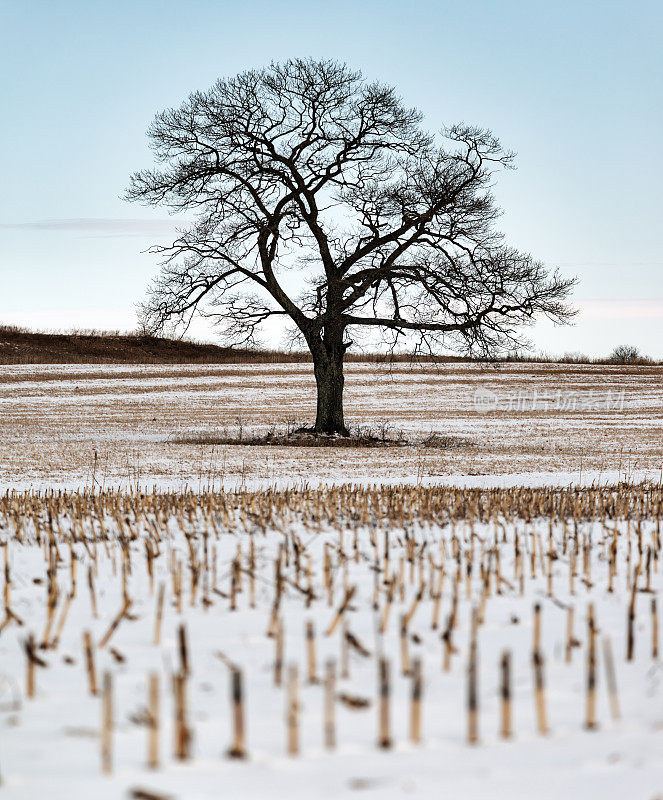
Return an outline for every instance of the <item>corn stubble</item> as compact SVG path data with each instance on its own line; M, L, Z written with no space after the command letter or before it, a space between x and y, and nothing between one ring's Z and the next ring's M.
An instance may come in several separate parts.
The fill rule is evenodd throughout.
M448 710L427 708L425 687L437 681L453 682L466 699L465 719L457 720L458 738L479 747L490 735L517 741L514 706L531 702L535 729L541 736L554 732L548 710L546 665L553 656L545 626L556 626L564 669L584 676L584 717L576 725L591 732L610 720L600 718L596 684L605 671L611 725L622 719L612 640L621 638L624 663L633 662L638 646L653 662L659 658L656 592L659 583L663 489L650 485L582 489L465 489L415 486L323 488L224 493L6 493L0 500L4 558L4 608L0 635L13 625L24 631L25 696L38 707L40 671L47 670L71 621L73 603L87 603L92 620L99 618L103 634L95 639L88 626L77 632L82 666L79 692L98 698L101 772L108 775L116 769L116 721L124 713L114 692L115 674L105 653L116 653L115 664L127 658L109 644L137 619L132 612L136 604L149 609L145 647L172 651L163 661L163 672L146 673L146 768L195 759L195 714L191 707L190 679L205 656L190 634L186 616L214 606L220 615L249 611L262 619L272 692L280 694L284 728L281 751L294 758L305 754L308 743L302 736L302 716L313 703L320 703L320 739L330 756L353 732L338 727L338 705L356 713L374 707L376 747L386 749L403 740L419 747L436 715ZM514 694L517 653L505 648L497 665L481 659L482 628L492 603L523 596L526 584L539 586L531 618L531 650L522 654L530 665L528 697L522 687ZM229 653L219 655L229 669L228 742L218 750L233 759L251 758L250 730L261 710L248 703L247 667ZM21 579L12 568L13 550L36 546L43 555L41 607L23 620L16 601ZM601 631L592 599L611 592L623 602L624 631ZM353 673L358 664L373 665L376 691L371 699L353 693ZM399 683L407 684L409 730L398 729L392 707ZM489 726L482 710L481 685L493 685L500 704ZM121 606L110 607L97 590L102 577L116 588ZM307 623L300 629L290 625L284 605L300 604ZM171 709L172 749L164 753L162 729L165 708ZM648 626L638 625L639 594L650 594ZM366 642L356 631L366 616L373 621L376 642ZM163 636L165 607L178 613L174 635ZM574 609L579 605L586 621L581 641L574 637ZM649 642L636 641L640 630L649 630ZM302 646L288 652L294 636ZM43 634L31 630L43 619Z

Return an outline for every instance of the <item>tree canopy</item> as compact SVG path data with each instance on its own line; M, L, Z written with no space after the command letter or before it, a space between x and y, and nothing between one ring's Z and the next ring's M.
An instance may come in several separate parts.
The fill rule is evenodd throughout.
M163 256L163 266L142 309L145 326L155 332L170 324L187 326L195 312L214 316L227 342L253 344L258 327L272 316L288 317L311 350L318 383L318 429L342 430L342 359L355 330L378 330L390 347L407 339L416 348L459 347L482 355L522 346L521 328L542 314L559 323L573 315L565 301L573 282L509 245L494 225L500 213L490 189L496 170L512 165L513 157L489 130L456 124L435 135L422 128L422 113L405 105L392 87L370 81L340 62L295 59L217 81L208 91L192 93L181 106L158 114L147 132L158 166L133 174L127 198L195 215L195 223L180 232L174 243L152 249ZM340 413L321 423L321 392L325 406L341 404ZM300 270L297 293L287 289L289 271Z

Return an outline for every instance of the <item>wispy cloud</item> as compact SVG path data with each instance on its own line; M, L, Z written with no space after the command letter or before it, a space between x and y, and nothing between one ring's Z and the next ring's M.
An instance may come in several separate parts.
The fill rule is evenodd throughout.
M91 218L72 218L68 219L54 219L15 223L0 223L0 230L30 231L65 231L83 234L86 238L113 237L147 237L174 233L176 229L187 222L182 220L162 219L137 219Z
M581 317L587 319L608 319L612 320L627 319L663 319L663 299L646 299L642 298L620 299L587 299L575 299L575 305L579 308Z

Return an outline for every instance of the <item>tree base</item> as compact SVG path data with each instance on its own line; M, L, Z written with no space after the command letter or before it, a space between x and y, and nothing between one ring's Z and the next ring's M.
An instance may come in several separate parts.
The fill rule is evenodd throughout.
M339 437L337 436L350 437L350 432L345 426L338 428L328 428L315 426L312 428L305 428L299 429L299 432L305 433L309 435L316 436Z

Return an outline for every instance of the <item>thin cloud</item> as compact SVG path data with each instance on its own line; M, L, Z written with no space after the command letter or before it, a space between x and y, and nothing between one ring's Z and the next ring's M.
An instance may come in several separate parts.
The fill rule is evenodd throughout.
M650 266L663 266L663 262L659 261L639 261L635 262L631 261L609 262L605 261L562 262L554 261L556 266L565 267L591 267L595 266L614 267L627 267Z
M54 219L15 223L8 223L0 224L0 230L33 231L65 231L85 234L87 238L124 237L137 237L158 235L167 233L171 234L182 225L183 220L157 219L152 220L144 219L91 218L71 218L69 219Z
M588 299L578 299L574 301L580 312L580 317L588 319L641 319L645 318L652 319L663 319L663 299Z

